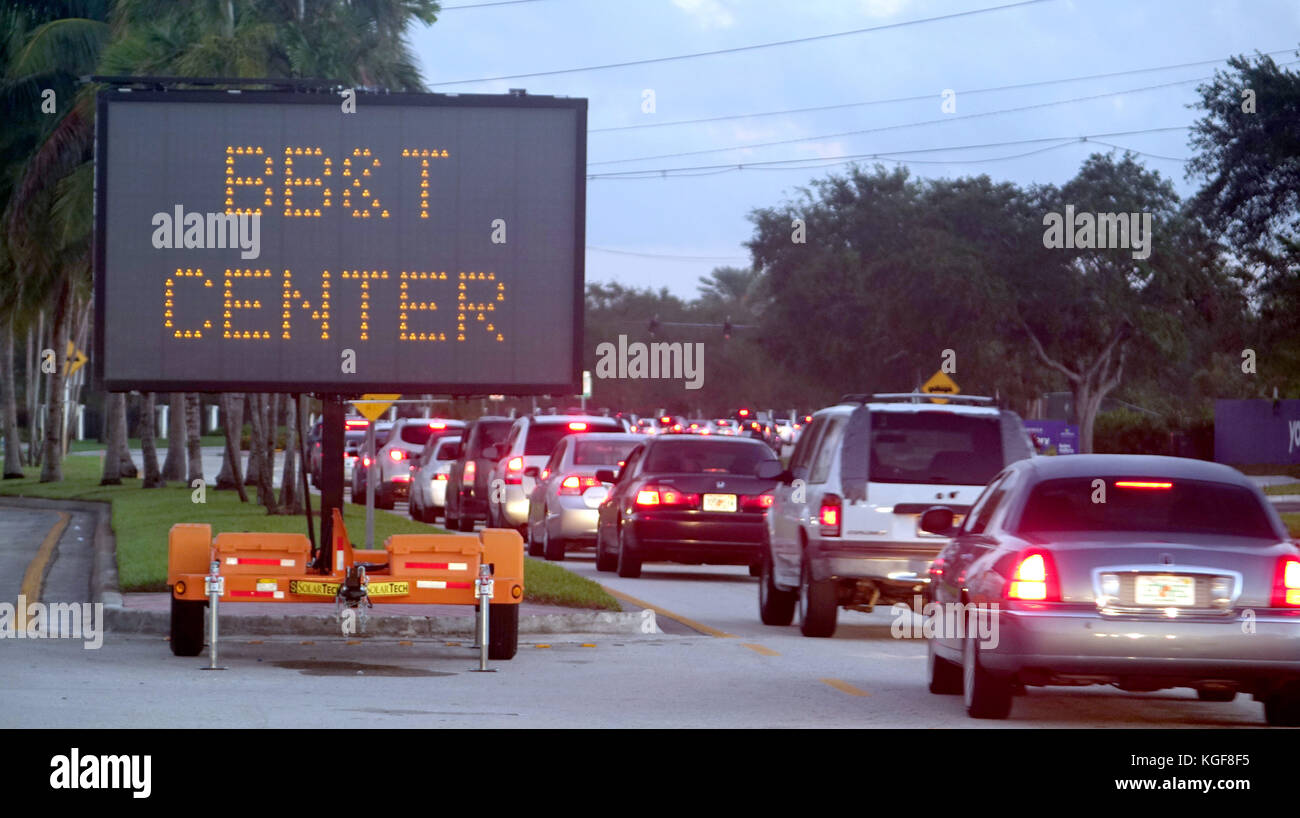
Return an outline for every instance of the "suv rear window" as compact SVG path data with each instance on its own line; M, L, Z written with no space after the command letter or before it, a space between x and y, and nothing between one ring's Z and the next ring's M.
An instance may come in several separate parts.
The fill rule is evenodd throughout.
M573 459L574 465L614 465L625 461L628 455L640 442L635 440L583 440L576 443Z
M581 433L569 428L569 421L553 423L534 423L528 430L523 455L528 456L547 456L551 454L559 440L570 434ZM623 432L621 424L612 421L608 422L587 421L587 428L582 431L597 432Z
M1275 541L1278 537L1266 512L1252 491L1240 486L1202 481L1153 478L1105 478L1105 502L1093 502L1095 477L1047 480L1033 488L1018 527L1019 534L1068 531L1143 532L1182 534L1194 533L1257 538ZM1147 487L1123 487L1118 482L1146 483Z
M474 451L470 453L474 458L481 458L483 449L489 446L499 445L503 443L514 423L510 419L501 421L479 422L476 426L477 432Z
M873 482L963 485L986 485L1004 466L999 420L995 417L963 415L945 412L871 412L869 481Z
M665 441L651 447L650 454L643 471L647 473L724 473L738 475L753 476L758 462L776 459L770 448L761 443L710 441L698 438L679 441Z
M440 437L458 434L462 431L458 428L450 428L446 426L435 428L426 423L404 425L401 432L401 440L406 443L417 445L425 445L431 438L436 441Z

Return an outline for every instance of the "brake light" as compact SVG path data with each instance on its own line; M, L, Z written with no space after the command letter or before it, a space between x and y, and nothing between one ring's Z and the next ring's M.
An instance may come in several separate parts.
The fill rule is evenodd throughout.
M774 495L770 494L741 496L740 501L741 508L748 511L764 511L772 506L774 502Z
M1007 598L1030 601L1060 601L1059 579L1050 553L1043 551L1028 551L1021 556L1014 570L1006 592Z
M1272 603L1273 607L1300 607L1300 561L1292 557L1282 557L1278 563L1275 577Z
M1117 487L1141 489L1167 490L1172 488L1173 483L1169 482L1137 481L1121 481L1114 482Z
M673 426L673 430L676 431L680 432L682 430L682 426L680 424L676 424Z
M407 457L405 450L394 449L389 452L390 457L394 462L399 462Z
M363 467L368 468L371 464L371 458L367 455L362 457L362 461Z
M369 422L362 420L349 420L345 422L345 428L363 428L367 426Z
M540 474L540 479L546 479L549 475L549 469L543 468Z
M431 422L427 425L432 429L446 429L446 424L442 422Z
M660 418L660 422L665 425L671 424L671 417L667 416L663 416L665 417Z
M747 417L749 414L749 410L747 409L742 409L737 413L742 417Z
M561 495L569 495L574 496L583 494L589 488L599 487L602 483L593 476L575 475L567 475L561 482L558 493Z
M507 462L505 481L508 484L522 484L522 473L524 466L523 457L517 456Z
M475 479L476 473L476 461L472 460L468 460L464 468L463 477L463 482L472 485Z
M588 427L588 424L584 422L570 422L568 425L568 429L572 431L586 431Z
M448 475L444 473L438 473L432 478L436 481L445 481L448 479Z
M842 500L838 495L828 494L823 497L819 510L818 518L820 525L820 533L824 536L840 536L841 530L841 520Z
M648 485L638 491L635 503L639 506L652 506L697 508L700 503L700 495L696 493L685 493L675 488L667 486Z

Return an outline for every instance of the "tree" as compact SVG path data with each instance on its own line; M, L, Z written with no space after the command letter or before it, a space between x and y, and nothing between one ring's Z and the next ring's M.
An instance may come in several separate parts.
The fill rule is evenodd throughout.
M186 393L185 398L186 437L188 449L188 470L186 481L188 485L193 486L196 481L203 481L202 456L200 430L200 420L201 408L198 393Z
M185 394L180 392L171 392L169 398L167 440L168 444L166 458L163 466L162 475L165 480L180 481L185 479L187 471L186 431L187 427L185 413Z
M225 444L225 463L223 472L228 465L230 472L230 486L236 490L241 502L248 503L241 472L240 441L242 426L242 415L243 395L238 393L222 394L221 417L223 421ZM224 488L218 476L218 489Z
M156 451L154 434L155 420L155 393L149 392L144 397L140 427L140 433L144 467L143 488L160 488L165 486L159 465Z
M113 411L111 407L106 406L107 428L106 433L106 449L104 455L100 485L121 485L121 468L120 449L125 443L125 420L126 414L124 406L120 411ZM106 404L121 401L124 405L125 395L121 392L107 395Z

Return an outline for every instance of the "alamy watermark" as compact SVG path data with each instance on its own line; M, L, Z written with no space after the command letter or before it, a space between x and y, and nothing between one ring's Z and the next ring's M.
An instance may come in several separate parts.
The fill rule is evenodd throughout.
M78 747L73 747L67 755L60 754L52 757L50 763L52 770L49 781L51 789L120 789L131 790L133 798L149 798L151 793L151 755L109 755L81 754Z
M156 249L240 249L242 259L257 259L260 255L260 213L214 213L185 212L182 205L176 203L173 214L162 210L152 215L151 224L155 229L152 235L152 246Z
M639 342L627 343L627 335L619 335L617 345L611 342L603 342L596 346L597 359L595 369L596 377L603 379L677 379L686 381L685 388L691 390L700 389L704 383L703 342Z
M985 649L995 649L999 643L999 603L944 603L934 602L924 603L922 596L916 595L912 605L901 602L894 603L891 608L894 619L891 625L891 635L897 639L930 638L955 639L980 638L980 646ZM917 612L921 615L922 623L916 622Z
M0 601L0 638L52 639L57 638L82 639L84 648L90 650L100 649L103 642L103 603L55 603L27 602L26 596L19 594L17 605Z
M1148 259L1151 253L1152 229L1152 216L1150 212L1136 213L1107 213L1075 212L1074 205L1065 205L1064 214L1049 212L1043 216L1044 233L1042 242L1047 249L1133 249L1132 258L1141 260Z

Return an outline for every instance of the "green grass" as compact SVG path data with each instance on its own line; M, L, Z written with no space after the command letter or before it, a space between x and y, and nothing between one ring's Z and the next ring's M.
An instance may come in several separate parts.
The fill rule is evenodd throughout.
M1300 537L1300 512L1289 512L1280 514L1292 537Z
M161 489L143 490L139 480L125 480L121 486L99 486L101 467L98 457L72 457L65 459L63 482L39 484L39 468L26 469L27 478L0 481L0 494L61 499L108 501L112 503L112 524L116 539L119 579L123 592L166 591L168 530L177 522L201 522L211 524L213 533L233 531L306 532L302 515L269 516L256 503L241 504L233 491L206 490L204 505L192 502L193 490L179 483ZM525 565L525 602L620 611L619 603L596 583L547 562L527 559ZM383 511L375 513L375 541L379 546L391 534L444 532L438 528ZM343 516L353 542L364 539L365 508L346 503ZM252 487L248 487L251 501L256 495Z
M1284 475L1300 479L1300 464L1230 464L1234 468L1246 475Z
M1300 482L1294 482L1292 483L1280 484L1262 487L1263 492L1268 495L1291 495L1300 494Z

